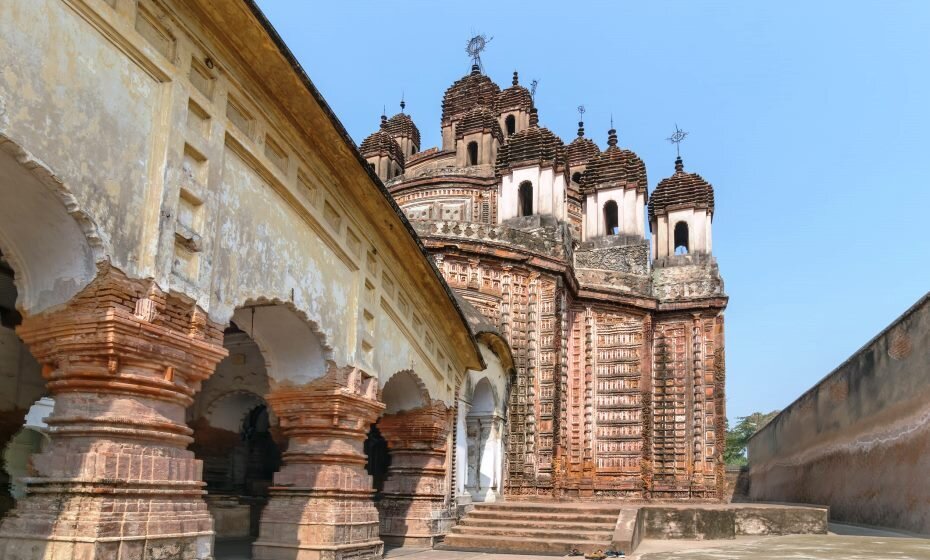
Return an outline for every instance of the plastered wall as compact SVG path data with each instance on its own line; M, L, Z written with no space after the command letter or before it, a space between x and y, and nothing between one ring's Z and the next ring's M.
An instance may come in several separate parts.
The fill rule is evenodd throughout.
M434 396L452 402L453 375L480 361L463 326L448 314L454 309L404 225L371 182L320 107L266 36L247 43L244 35L258 30L245 3L72 0L38 0L0 3L0 143L11 156L0 165L43 171L50 181L0 181L0 206L26 213L15 225L0 225L0 247L16 269L21 309L29 315L62 303L94 279L95 264L106 260L133 278L152 278L163 290L182 293L207 311L211 319L223 325L244 305L282 303L307 324L332 361L340 366L353 364L385 379L397 369L416 369ZM258 83L249 57L264 57L263 71L280 63L273 77ZM48 229L55 235L39 235L42 226L80 218L77 227ZM367 181L368 194L355 192ZM302 115L298 127L292 113Z
M891 527L930 534L930 423L930 297L929 293L903 315L787 408L749 441L750 477L750 497L755 500L801 502L830 505L833 520Z

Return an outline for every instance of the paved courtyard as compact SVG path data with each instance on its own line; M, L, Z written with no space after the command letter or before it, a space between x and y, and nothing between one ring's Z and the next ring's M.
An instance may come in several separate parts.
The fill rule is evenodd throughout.
M643 542L630 560L904 560L930 560L930 538L922 538L897 532L831 524L829 535L782 536L762 537L741 537L734 540L714 541L700 541L648 540ZM553 560L553 556L522 555L413 549L395 549L387 552L384 558L408 560ZM216 560L249 560L249 542L230 543L217 543Z

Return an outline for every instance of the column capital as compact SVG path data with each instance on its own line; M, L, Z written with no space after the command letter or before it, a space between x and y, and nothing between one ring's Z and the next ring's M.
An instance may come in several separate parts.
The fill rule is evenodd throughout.
M222 328L207 318L206 313L191 300L166 294L151 281L131 279L111 265L102 265L97 278L65 306L23 319L17 333L40 363L51 395L85 389L107 393L127 393L189 406L201 382L211 375L216 365L228 352L222 345Z
M441 401L435 400L431 403L418 408L384 415L378 423L378 427L391 449L408 449L445 451L447 436L451 428L453 409Z

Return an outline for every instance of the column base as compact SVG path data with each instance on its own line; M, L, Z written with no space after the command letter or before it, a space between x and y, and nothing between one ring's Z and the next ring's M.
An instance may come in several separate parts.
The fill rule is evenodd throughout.
M380 513L381 538L387 546L405 546L429 548L441 540L451 529L454 523L451 513L442 503L413 498L383 498L377 506Z
M364 499L342 496L304 496L273 489L271 498L262 515L259 538L253 545L253 560L379 560L383 554L383 544L378 535L378 514L369 498Z
M417 548L430 549L441 542L441 536L414 536L406 535L398 536L382 535L381 537L386 547L395 548L403 547L410 548Z
M19 502L16 508L7 515L0 526L0 558L7 560L133 560L153 558L182 558L186 560L213 560L212 552L214 539L213 522L203 501L140 500L136 499L121 500L102 496L41 494L31 496Z

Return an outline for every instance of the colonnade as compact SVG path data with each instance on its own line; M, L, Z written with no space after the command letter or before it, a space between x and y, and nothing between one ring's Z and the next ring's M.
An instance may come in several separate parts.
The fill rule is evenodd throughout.
M49 442L32 460L32 475L24 479L28 492L0 521L0 556L11 560L77 558L90 560L169 557L212 559L214 523L207 505L202 463L189 448L195 431L185 422L185 412L227 351L223 345L223 330L189 299L161 292L153 283L131 279L104 264L97 278L66 305L22 320L15 331L38 362L55 409L47 419ZM499 498L502 419L484 395L474 414L465 413L468 472L453 472L453 434L456 424L455 407L429 397L425 389L404 407L387 406L377 378L361 370L328 363L325 374L303 385L275 381L263 397L277 422L276 432L283 442L282 467L274 475L253 546L253 558L260 560L299 559L325 560L381 558L384 545L431 546L452 526L454 518L452 479L465 480L465 490L478 500ZM364 446L373 424L386 440L391 459L383 489L376 502Z

